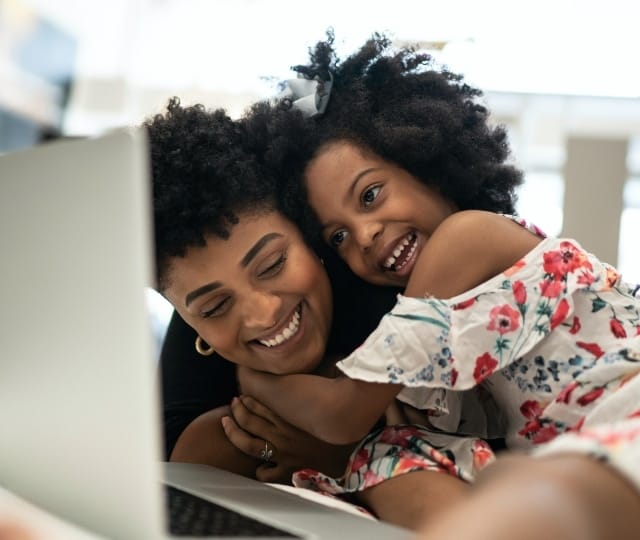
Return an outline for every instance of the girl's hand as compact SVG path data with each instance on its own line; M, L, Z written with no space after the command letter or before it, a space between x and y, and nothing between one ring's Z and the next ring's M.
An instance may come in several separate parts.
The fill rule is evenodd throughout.
M269 393L277 390L277 384L279 379L286 378L286 375L275 375L270 373L259 371L243 366L237 366L236 371L236 377L241 394L250 395L260 400L262 396L268 397Z
M260 457L265 448L265 441L273 452L269 461L259 466L256 471L256 478L261 481L286 483L290 485L293 472L305 468L312 468L333 477L340 477L344 472L348 458L354 448L353 444L338 446L324 442L287 423L251 396L235 397L231 404L231 416L222 418L223 428L230 442L243 453L253 457Z

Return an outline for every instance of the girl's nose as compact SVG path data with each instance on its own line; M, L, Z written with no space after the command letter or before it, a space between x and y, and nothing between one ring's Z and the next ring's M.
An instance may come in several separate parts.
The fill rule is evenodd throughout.
M356 239L362 251L368 253L382 232L382 225L377 221L367 221L359 225L357 230Z

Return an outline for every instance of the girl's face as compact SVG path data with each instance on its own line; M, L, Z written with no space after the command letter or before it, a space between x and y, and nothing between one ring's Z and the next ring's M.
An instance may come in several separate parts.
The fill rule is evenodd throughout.
M380 285L405 286L421 249L439 224L456 210L455 205L421 182L405 170L350 142L338 141L325 146L307 166L305 178L310 202L320 220L324 240L335 248L354 273L369 282Z
M168 286L163 292L186 322L193 327L204 341L221 355L236 364L277 374L309 372L315 369L323 359L332 318L332 297L328 277L319 259L306 245L297 227L276 211L238 214L239 223L233 226L227 240L210 235L204 247L190 248L184 258L176 257L170 263Z

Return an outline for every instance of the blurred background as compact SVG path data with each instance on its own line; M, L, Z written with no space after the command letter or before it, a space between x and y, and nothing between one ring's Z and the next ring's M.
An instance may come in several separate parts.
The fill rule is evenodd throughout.
M573 236L605 260L617 266L631 281L640 282L640 101L640 76L636 54L640 51L639 2L624 0L595 1L545 0L524 3L511 0L404 0L399 2L326 0L315 2L283 0L5 0L0 0L0 153L21 149L61 136L92 136L115 127L134 125L163 108L170 96L178 96L186 104L199 102L211 107L223 107L236 117L253 101L274 94L276 81L293 76L289 66L307 61L307 50L333 26L338 50L344 56L357 48L375 31L384 32L398 44L417 45L482 89L493 120L508 127L515 163L526 171L526 182L520 193L519 212L550 233ZM160 334L171 311L161 298L150 291L149 302Z

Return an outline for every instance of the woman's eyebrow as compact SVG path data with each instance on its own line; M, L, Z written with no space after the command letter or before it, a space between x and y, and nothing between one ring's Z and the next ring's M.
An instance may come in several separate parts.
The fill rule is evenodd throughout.
M262 237L251 247L240 261L240 265L244 268L253 260L264 246L274 239L283 237L282 233L273 232L266 234ZM204 285L187 294L185 298L185 306L187 307L198 297L222 286L221 281L215 281Z
M218 288L223 284L217 280L213 282L209 283L202 286L187 294L185 298L185 307L188 307L194 300L200 296Z
M241 267L246 267L256 256L263 247L268 243L273 240L277 238L282 238L283 236L281 233L274 232L266 234L261 238L249 249L240 262Z

